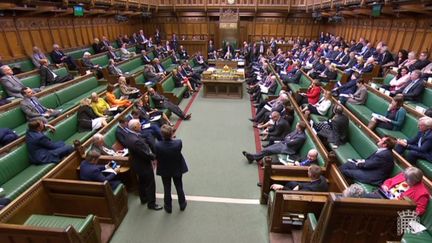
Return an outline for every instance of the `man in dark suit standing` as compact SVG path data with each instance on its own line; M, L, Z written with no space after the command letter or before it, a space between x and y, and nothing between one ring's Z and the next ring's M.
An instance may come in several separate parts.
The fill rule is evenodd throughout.
M392 150L395 144L395 139L388 137L384 137L379 140L377 144L379 148L377 151L365 159L359 159L347 161L343 165L339 167L341 172L347 177L360 182L378 186L382 184L383 181L389 177L393 169L394 165L393 159Z
M155 180L153 170L152 161L155 157L151 150L149 146L141 135L141 125L138 119L133 119L129 121L128 125L130 132L126 139L126 146L129 151L129 160L133 168L137 174L139 183L139 193L141 204L147 203L148 209L157 210L161 210L162 208L160 205L156 204L156 191Z
M47 59L44 59L40 60L40 71L39 71L41 79L41 85L46 86L58 83L62 83L73 79L73 76L69 74L62 76L57 75L49 66L48 64L49 64Z
M295 131L292 132L287 135L282 142L271 145L256 154L251 154L245 151L242 152L247 159L250 165L254 160L258 161L267 156L277 154L287 154L291 156L296 157L301 148L306 140L306 136L305 132L306 124L303 122L299 122L296 127Z
M412 165L416 164L417 160L422 159L432 162L432 118L424 116L420 118L418 122L419 132L415 137L408 140L398 139L396 148L395 149L398 153L402 155L406 150L407 152L405 157Z
M171 182L171 178L173 181L177 192L180 209L181 211L185 210L187 204L185 196L183 189L182 179L182 175L188 171L188 169L184 158L181 152L182 148L182 141L179 139L173 139L173 128L167 125L162 125L161 130L163 140L156 143L155 149L155 153L158 164L156 173L162 177L162 181L164 186L164 208L167 213L172 213Z
M328 185L327 181L325 177L321 175L321 169L322 168L317 165L311 165L308 169L308 175L311 180L310 182L289 182L284 185L276 184L271 185L271 189L276 190L286 190L303 191L326 192L328 191Z
M66 55L60 48L58 44L54 44L53 47L53 51L51 52L51 56L53 60L54 63L58 64L65 63L71 71L72 70L76 70L77 68L75 63L70 56Z
M283 140L289 131L289 125L287 121L281 117L280 113L277 111L273 111L270 116L274 123L275 124L265 131L264 130L261 134L265 136L262 140L263 141L264 141L268 140L270 145L274 144L274 142L279 140Z
M26 142L28 150L30 162L36 165L40 165L50 163L58 163L66 156L74 151L74 148L70 145L65 144L63 141L58 141L54 142L46 136L43 132L47 126L52 129L54 128L49 125L45 125L41 120L36 119L29 122L28 125L29 129L27 130L26 137Z
M395 94L399 94L400 93L402 94L405 101L418 101L421 97L421 95L425 88L425 82L420 78L421 74L421 70L415 70L411 72L410 77L411 82L403 89L399 89Z

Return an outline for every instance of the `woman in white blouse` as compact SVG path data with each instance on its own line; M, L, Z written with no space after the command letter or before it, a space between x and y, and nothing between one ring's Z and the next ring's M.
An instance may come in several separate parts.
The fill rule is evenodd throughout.
M403 67L399 69L399 73L390 81L389 85L383 85L383 89L384 88L392 92L395 92L406 87L410 80L410 76L409 71L407 67Z
M332 102L331 103L332 95L330 91L325 91L324 95L317 103L313 105L309 104L302 110L304 112L306 119L309 119L310 114L315 114L319 115L324 116L326 115L328 111L331 106Z

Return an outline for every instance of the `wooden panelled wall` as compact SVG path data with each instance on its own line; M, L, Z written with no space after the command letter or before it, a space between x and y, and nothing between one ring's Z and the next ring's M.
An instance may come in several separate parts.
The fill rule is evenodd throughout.
M310 18L257 18L250 21L240 21L240 41L246 41L258 40L265 36L267 38L271 37L284 38L294 37L307 38L317 38L320 31L320 24L315 24ZM172 35L175 32L179 38L184 35L190 40L191 40L193 36L203 36L206 40L210 38L219 43L218 34L218 21L211 21L205 17L182 17L178 18L172 17L166 17L162 18L154 18L143 23L143 28L146 33L153 33L157 27L170 39Z
M393 18L384 19L378 18L376 19L347 19L342 24L334 25L325 25L324 31L327 31L343 37L348 40L353 39L358 40L361 36L376 44L379 41L384 41L392 52L396 52L400 49L412 50L417 52L424 51L432 51L432 19Z
M33 46L37 46L45 52L51 51L54 43L58 44L63 48L70 48L88 45L92 43L94 37L106 36L111 40L115 39L120 34L131 34L135 27L130 23L118 23L112 18L0 18L0 54L4 60L25 57L31 55Z

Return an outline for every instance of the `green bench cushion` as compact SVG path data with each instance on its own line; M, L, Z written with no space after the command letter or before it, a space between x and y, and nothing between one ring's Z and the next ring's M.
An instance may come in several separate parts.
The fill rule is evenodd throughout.
M26 118L20 107L16 107L12 109L7 111L5 111L0 113L0 121L1 127L5 128L9 128L13 130L21 135L25 133L26 127Z
M133 59L128 61L118 66L122 71L123 72L135 73L133 71L138 69L142 70L143 68L143 62L141 58L135 58Z
M417 167L423 171L424 175L430 179L432 179L432 162L431 162L424 160L418 160L416 164Z
M89 215L85 218L78 218L58 216L46 215L42 215L32 214L24 223L24 225L31 226L47 228L58 228L65 229L71 225L78 233L82 234L92 226L94 221L95 217L94 215Z
M416 118L410 114L406 114L404 122L400 131L397 131L389 130L381 128L377 128L376 131L380 136L388 135L397 138L408 139L417 135L418 131L418 127L417 125L418 123Z
M91 60L95 65L99 65L100 67L104 67L103 68L108 66L109 59L107 55L108 54L104 54L104 55L99 56L91 59Z
M72 59L79 59L83 57L84 52L88 52L93 55L94 53L95 55L93 48L89 47L88 48L84 48L76 50L66 52L65 54L71 56Z
M78 132L78 124L77 115L75 112L75 114L67 118L56 125L56 131L55 133L47 132L46 135L51 139L54 141L65 141L65 143L72 145L74 140L78 140L82 142L86 140L92 136L95 132L96 131L90 131Z
M19 67L20 68L22 72L27 72L32 70L36 68L35 67L31 59L29 58L17 62L13 62L6 65L10 66L11 68L15 67Z
M419 106L425 109L432 107L432 89L430 88L426 88L422 93L420 102L417 102L407 101L406 104L414 108L417 106Z

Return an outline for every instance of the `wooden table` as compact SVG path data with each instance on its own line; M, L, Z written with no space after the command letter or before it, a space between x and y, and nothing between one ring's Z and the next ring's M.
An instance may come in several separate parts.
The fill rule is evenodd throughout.
M238 72L237 69L232 69L228 72L223 72L222 69L216 69L212 71L205 71L202 76L203 90L203 95L205 98L214 97L221 98L225 98L242 99L243 95L244 69L240 72Z

